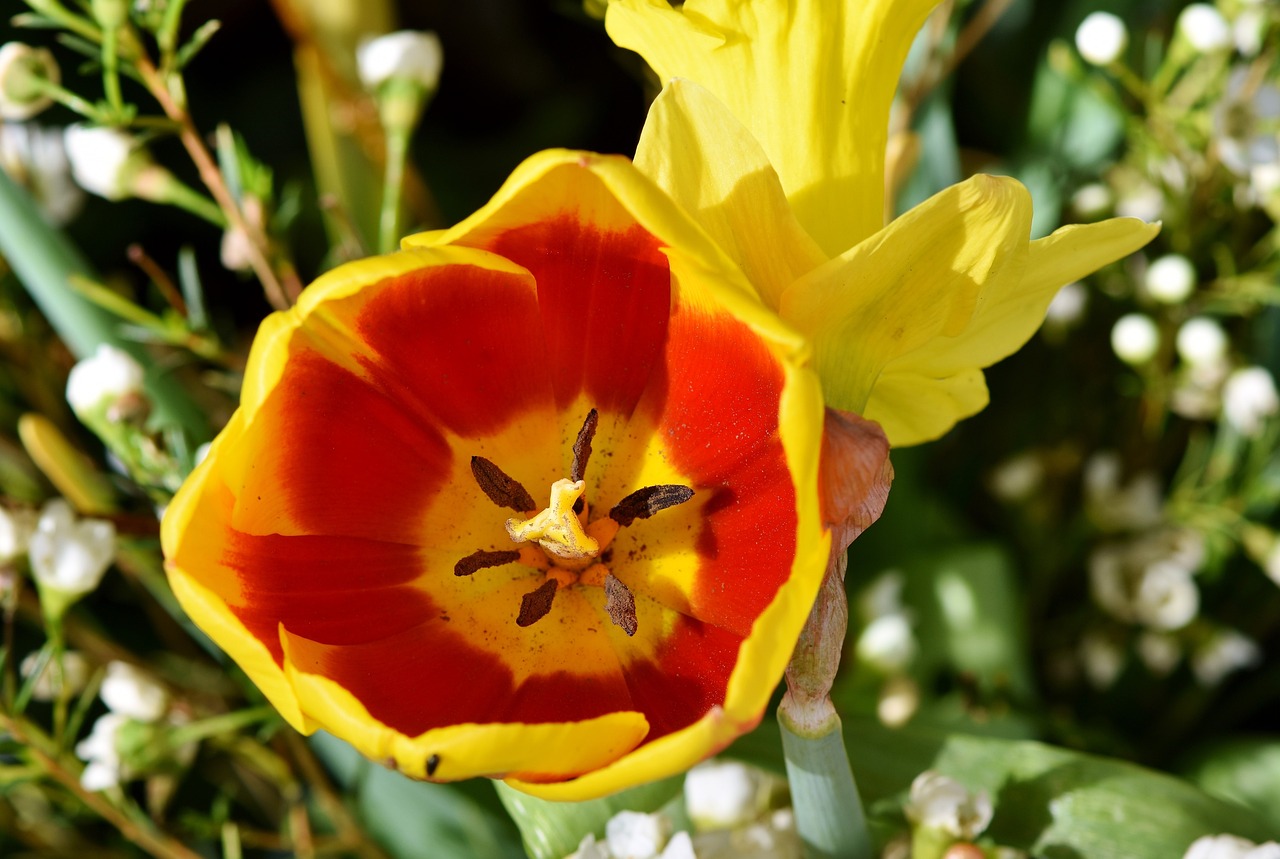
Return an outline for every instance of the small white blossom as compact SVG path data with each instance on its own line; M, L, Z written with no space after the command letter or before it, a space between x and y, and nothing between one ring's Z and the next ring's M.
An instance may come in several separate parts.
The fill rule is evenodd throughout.
M81 784L86 790L97 791L116 786L127 778L118 746L119 733L129 721L126 715L115 713L106 713L96 721L89 736L76 745L75 754L87 763L81 777Z
M902 594L905 583L905 576L901 570L889 570L879 575L861 593L858 600L858 613L866 623L882 615L901 613L904 609Z
M661 814L647 814L631 811L621 811L609 820L606 826L606 841L609 854L615 859L655 859L659 855L670 831L670 822Z
M1216 686L1229 675L1237 671L1253 667L1260 662L1262 654L1261 648L1254 640L1235 630L1219 629L1191 653L1190 662L1193 674L1201 685L1210 688Z
M53 701L61 694L73 695L85 686L91 672L90 662L80 653L75 651L67 651L63 653L60 668L55 657L46 661L32 688L32 697L39 701ZM25 656L20 666L20 673L25 678L31 678L40 664L40 653L34 652Z
M1223 391L1223 414L1228 423L1244 436L1255 437L1261 433L1265 419L1275 415L1280 408L1280 400L1273 377L1266 368L1254 366L1236 370L1227 378Z
M1128 37L1126 25L1119 17L1107 12L1094 12L1085 17L1075 33L1075 43L1082 57L1089 63L1099 66L1106 66L1118 60L1127 46Z
M78 596L94 590L114 558L115 546L115 527L110 521L94 519L77 520L70 506L65 500L55 499L45 505L30 540L29 555L33 575L40 586L71 596Z
M660 859L697 859L693 843L689 833L682 831L674 834L668 842L661 854Z
M142 722L155 722L164 716L168 709L168 693L149 674L126 662L114 661L108 664L106 674L101 686L100 695L103 701L112 712L121 714Z
M1023 501L1030 497L1043 483L1045 471L1041 458L1034 453L1026 452L1007 459L991 471L988 481L993 493L1001 500L1010 503Z
M1088 305L1089 295L1085 286L1077 281L1065 285L1060 289L1046 309L1045 324L1050 330L1064 331L1073 327L1083 319Z
M1184 8L1177 21L1177 29L1180 35L1196 50L1202 53L1212 53L1224 50L1232 46L1232 35L1230 27L1221 13L1212 5L1205 3L1194 3Z
M1273 842L1257 845L1246 839L1231 835L1202 836L1191 844L1182 859L1280 859L1280 844Z
M1152 185L1144 183L1123 193L1118 200L1116 206L1116 215L1123 217L1131 217L1150 222L1159 220L1163 213L1165 204L1164 195L1159 189Z
M1086 677L1094 688L1101 690L1111 688L1124 666L1124 655L1121 649L1107 637L1098 632L1090 632L1082 636L1079 645L1079 657Z
M974 840L989 824L994 813L989 794L984 790L972 794L963 784L934 771L926 771L915 778L911 786L909 800L904 808L907 818L918 826L943 832L959 839Z
M0 565L9 564L28 552L29 541L35 529L37 519L33 511L22 509L11 509L0 506Z
M761 784L759 777L750 767L735 761L713 761L694 766L686 775L683 790L688 815L699 829L727 829L740 826L754 819L758 813Z
M439 39L434 32L399 31L368 40L357 49L357 61L360 78L367 90L374 91L391 79L406 79L429 91L436 89L443 62L443 53Z
M1232 22L1232 35L1236 48L1243 57L1250 58L1255 57L1260 53L1264 43L1263 39L1268 27L1267 13L1261 8L1247 8L1239 11Z
M127 396L136 395L142 393L145 374L143 367L128 353L114 346L105 343L99 344L93 356L79 361L72 369L68 377L66 392L66 400L78 414L86 414L104 402L109 404Z
M900 727L908 722L918 711L920 703L920 693L918 684L908 675L898 675L887 680L881 690L877 700L876 713L882 724L892 728Z
M1156 563L1147 567L1138 582L1133 604L1135 620L1154 629L1173 631L1183 627L1196 617L1199 609L1199 592L1190 574L1176 563Z
M64 137L65 150L76 182L87 191L110 200L120 200L133 195L132 180L140 168L150 163L150 157L138 141L125 131L108 127L74 124L65 128Z
M1228 78L1225 93L1215 106L1212 118L1213 138L1218 156L1226 167L1239 177L1248 177L1255 167L1280 163L1280 137L1274 129L1280 118L1280 89L1271 84L1252 81L1249 68L1242 66L1233 69Z
M1195 269L1190 260L1184 256L1176 254L1169 254L1156 259L1147 269L1144 280L1144 284L1148 293L1159 302L1172 305L1179 304L1186 300L1194 291L1197 281Z
M1108 212L1114 203L1114 196L1111 190L1106 184L1099 182L1094 182L1084 185L1073 193L1071 200L1071 206L1082 218L1089 219L1099 217Z
M1102 451L1091 456L1085 464L1083 482L1086 508L1092 521L1100 528L1110 531L1135 530L1151 527L1161 521L1163 502L1160 483L1156 475L1148 471L1140 472L1122 485L1122 464L1118 455L1111 451Z
M1179 629L1195 618L1199 607L1199 593L1192 576L1204 561L1204 539L1199 533L1188 529L1166 529L1146 534L1126 542L1103 545L1094 550L1089 559L1090 592L1095 602L1112 616L1120 620L1162 630Z
M916 645L910 619L905 613L891 613L876 618L863 629L857 640L856 652L859 659L886 674L894 674L906 669L916 654Z
M1160 334L1155 322L1147 315L1139 313L1130 313L1120 318L1113 327L1111 334L1111 342L1114 353L1124 362L1134 366L1146 364L1154 358L1160 346Z
M60 79L60 71L52 55L47 49L34 47L18 42L9 42L0 46L0 118L7 120L26 120L52 105L52 99L47 95L40 93L36 86L41 78L56 85Z
M45 128L30 122L0 124L0 167L16 182L26 189L47 221L55 226L65 225L81 210L85 194L73 180L60 129Z
M1135 646L1140 659L1152 673L1158 676L1165 676L1173 670L1182 657L1182 649L1175 637L1169 634L1148 631L1140 635Z
M1180 326L1175 343L1176 349L1181 359L1188 364L1199 367L1220 365L1226 356L1228 341L1226 333L1218 322L1206 317L1195 317L1188 320Z

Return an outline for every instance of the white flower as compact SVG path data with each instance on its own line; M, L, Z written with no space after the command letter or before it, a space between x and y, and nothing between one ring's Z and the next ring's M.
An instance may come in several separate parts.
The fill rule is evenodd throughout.
M115 546L115 527L110 521L94 519L77 520L69 504L64 499L55 499L46 504L37 522L36 530L30 538L29 553L32 572L40 586L74 597L94 590L114 558Z
M1160 333L1155 323L1149 316L1139 313L1130 313L1120 318L1113 327L1111 334L1111 342L1114 353L1123 361L1134 366L1145 364L1155 357L1160 345Z
M905 576L900 570L890 570L881 574L863 590L858 601L858 612L865 622L869 622L880 616L902 612L904 608L902 600L902 592L905 585Z
M1147 534L1124 543L1100 546L1091 554L1089 564L1090 592L1096 603L1116 619L1161 630L1172 630L1182 628L1197 615L1200 595L1192 577L1204 560L1204 539L1199 533L1188 529L1167 529Z
M1090 632L1082 636L1079 645L1079 655L1085 674L1091 685L1098 690L1105 690L1113 684L1124 667L1124 654L1116 644L1101 633Z
M615 859L655 859L666 841L670 828L670 822L661 814L647 814L631 811L621 811L609 820L606 826L606 841L609 854Z
M1133 217L1150 222L1159 220L1163 214L1165 202L1163 193L1153 185L1144 183L1123 193L1116 204L1116 215L1123 217Z
M1270 84L1253 82L1249 68L1242 66L1231 70L1224 95L1215 106L1212 118L1213 136L1219 158L1226 167L1238 176L1248 177L1256 166L1280 163L1280 137L1274 127L1280 119L1280 89Z
M52 105L52 98L39 91L38 82L41 78L56 85L60 79L59 67L48 49L36 48L17 42L8 42L0 47L0 119L24 121Z
M1152 673L1158 676L1164 676L1170 673L1181 659L1182 651L1177 639L1170 634L1147 631L1143 633L1136 642L1136 650L1141 660Z
M668 842L661 854L660 859L697 859L692 840L689 833L682 831L674 834Z
M1191 844L1184 855L1183 859L1280 859L1280 844L1271 841L1258 846L1246 839L1230 835L1225 834L1213 836L1205 836L1198 839Z
M1239 11L1232 22L1232 35L1237 49L1242 56L1249 58L1255 57L1260 53L1263 46L1263 39L1268 27L1267 13L1261 8L1247 8Z
M1047 328L1062 331L1074 327L1084 316L1088 303L1089 296L1086 287L1077 281L1065 285L1058 291L1046 310L1045 323Z
M1265 419L1274 415L1280 410L1280 400L1273 377L1267 369L1255 366L1237 370L1228 377L1223 390L1223 414L1228 423L1244 436L1255 437L1260 434Z
M357 50L357 63L361 81L368 91L377 90L381 85L392 79L410 80L429 92L436 89L443 62L441 43L434 32L398 31L363 42Z
M65 225L81 210L85 192L73 181L60 129L42 128L37 123L0 123L0 168L26 189L48 222L56 226Z
M94 355L78 362L72 369L68 377L65 398L77 414L86 414L104 402L109 404L127 396L136 395L142 393L145 374L143 367L128 353L111 345L99 344Z
M1106 66L1118 60L1127 46L1127 30L1123 21L1115 15L1105 12L1095 12L1088 15L1080 24L1075 34L1075 41L1077 48L1084 59L1093 65Z
M856 651L858 658L867 664L886 674L895 674L905 669L916 655L916 645L909 617L905 613L898 612L883 615L872 620L862 631L857 640Z
M168 693L150 675L130 664L118 661L109 663L100 691L101 699L112 712L121 714L142 722L156 722L166 714L168 707Z
M1228 339L1226 333L1218 322L1206 317L1193 317L1180 326L1175 343L1176 349L1181 359L1188 364L1199 367L1220 365L1227 354Z
M92 670L89 662L81 653L74 651L63 652L60 668L55 657L45 662L32 688L32 697L39 701L53 701L61 694L73 695L85 686ZM25 678L30 678L35 672L40 664L40 654L36 651L25 656L20 666L20 673Z
M1041 457L1033 453L1026 452L1005 460L992 470L988 481L992 491L1001 500L1011 503L1026 500L1040 487L1044 479L1045 471Z
M1192 654L1190 660L1193 673L1201 685L1210 688L1217 685L1231 673L1254 666L1261 661L1262 650L1254 640L1235 630L1221 628L1199 645Z
M1250 193L1256 203L1260 205L1267 205L1280 191L1280 162L1275 163L1265 163L1253 165L1250 170Z
M1140 472L1125 484L1121 484L1122 463L1118 455L1110 450L1093 454L1085 464L1083 483L1086 505L1090 518L1098 527L1108 531L1134 530L1151 527L1161 520L1163 503L1160 484L1156 475L1148 471Z
M1193 48L1202 53L1212 53L1232 47L1232 33L1227 21L1215 7L1206 3L1194 3L1184 8L1177 21L1177 30L1181 35Z
M877 700L876 713L882 724L892 728L900 727L908 722L918 711L920 703L920 692L918 684L908 675L898 675L887 680L881 690Z
M1071 197L1071 206L1082 218L1087 220L1099 217L1106 213L1112 206L1114 202L1114 196L1110 188L1105 184L1098 182L1093 182L1080 187Z
M96 721L89 736L76 745L75 754L87 763L81 777L81 784L86 790L97 791L116 786L126 778L118 745L119 734L129 720L126 715L115 713L106 713Z
M1173 631L1183 627L1196 617L1199 607L1199 592L1190 574L1182 567L1174 563L1157 563L1147 566L1138 582L1133 605L1135 620L1154 629Z
M126 132L115 128L74 124L64 130L65 149L76 182L87 191L110 200L119 200L133 195L132 181L138 170L151 162L149 156L136 139Z
M10 509L0 506L0 565L7 565L27 553L30 538L34 532L37 520L33 511L22 509Z
M919 826L940 831L959 839L973 840L990 824L994 809L986 790L973 794L963 785L937 772L927 771L915 778L911 786L909 800L904 808L907 818Z
M726 829L738 827L754 819L759 811L760 779L752 769L739 762L713 760L694 767L686 774L683 791L688 815L699 829Z
M1166 304L1179 304L1186 300L1194 291L1197 281L1196 273L1193 265L1184 255L1170 254L1161 257L1151 263L1146 272L1144 283L1148 293L1156 300Z

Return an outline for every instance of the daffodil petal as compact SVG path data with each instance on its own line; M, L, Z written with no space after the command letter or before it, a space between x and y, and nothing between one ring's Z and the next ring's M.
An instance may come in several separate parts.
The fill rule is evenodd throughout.
M667 84L652 105L636 150L635 165L686 210L736 262L768 306L776 309L781 293L790 283L827 260L823 253L796 220L774 170L760 146L738 119L712 94L694 82L677 79Z
M917 349L939 336L963 332L990 289L1004 279L1023 275L1032 207L1027 190L1013 179L979 175L943 191L897 219L879 233L789 287L782 296L781 315L813 340L815 361L828 405L879 420L894 444L898 443L881 408L872 416L870 406L881 371L894 360Z
M883 372L876 383L875 392L867 407L867 417L880 423L893 445L899 447L917 444L940 437L960 420L978 413L987 405L989 398L983 372L971 368L943 378L926 377L910 372Z
M746 2L742 0L690 0L674 8L667 0L611 0L606 17L607 32L618 45L639 52L663 81L677 76L698 82L723 102L763 146L801 223L827 255L836 255L877 231L883 223L884 164L890 104L912 39L938 0L838 0L834 2Z

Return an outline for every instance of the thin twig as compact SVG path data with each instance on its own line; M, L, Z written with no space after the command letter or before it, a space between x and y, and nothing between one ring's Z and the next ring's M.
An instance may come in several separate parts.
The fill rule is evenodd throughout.
M81 784L78 776L70 771L36 744L20 722L4 714L0 714L6 731L18 742L26 746L31 754L49 775L74 794L85 805L116 828L124 837L157 859L202 859L199 855L168 835L143 828L96 792L86 790Z
M163 76L149 59L141 57L135 61L137 69L149 91L160 104L167 117L178 125L180 138L197 168L202 180L226 216L231 228L241 230L249 238L248 247L251 265L262 284L267 298L273 307L280 310L287 309L301 291L302 286L291 266L282 266L283 283L267 259L268 240L258 225L250 222L244 215L225 182L220 170L196 129L189 113L176 102L169 91Z
M188 313L185 301L169 276L145 251L140 244L135 243L128 246L127 252L129 259L143 271L151 280L166 300L182 317L186 318Z
M316 798L321 808L333 824L339 838L366 859L388 859L387 854L367 837L361 826L337 794L323 769L301 736L291 731L282 732L293 758L306 782L316 793Z

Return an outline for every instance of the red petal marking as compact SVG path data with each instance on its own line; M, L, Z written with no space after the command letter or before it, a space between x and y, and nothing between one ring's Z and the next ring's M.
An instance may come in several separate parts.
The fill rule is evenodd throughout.
M452 453L437 429L409 415L407 408L316 353L304 350L291 356L279 382L254 418L252 438L261 448L251 453L244 486L238 490L233 523L240 529L260 534L275 533L341 535L404 543L422 542L426 509L450 474Z
M250 536L227 528L227 540L220 563L238 575L239 593L229 606L254 636L266 645L278 662L282 659L278 629L279 622L296 634L335 644L350 644L370 641L417 625L439 613L426 593L409 583L423 571L422 556L416 547L345 537L311 536Z
M566 214L503 232L487 248L530 270L536 280L557 405L566 408L582 391L599 410L628 414L634 409L661 357L671 307L669 266L658 240L638 225L625 230L605 230L592 223L585 212Z
M724 704L727 685L737 659L743 637L687 616L678 616L673 629L660 648L657 661L639 660L625 666L624 671L632 699L650 723L650 732L645 739L646 743L693 724L715 706Z
M515 417L537 406L552 404L546 371L546 353L535 291L527 276L464 265L450 265L410 272L386 282L359 312L355 327L377 358L360 360L390 397L416 409L424 418L464 437L487 435L505 426Z
M701 561L690 602L697 616L744 636L790 574L796 548L797 511L794 488L779 434L779 403L784 383L783 370L763 342L742 323L727 315L713 315L682 308L672 318L667 351L668 390L658 429L674 466L690 476L694 490L703 497L703 522L696 544Z
M382 639L353 646L334 647L311 641L290 640L291 655L300 669L328 677L357 697L375 719L410 737L431 729L459 724L506 722L519 723L572 722L633 709L626 686L620 676L581 676L558 671L530 678L517 685L511 671L499 656L479 648L468 639L468 631L441 618Z

